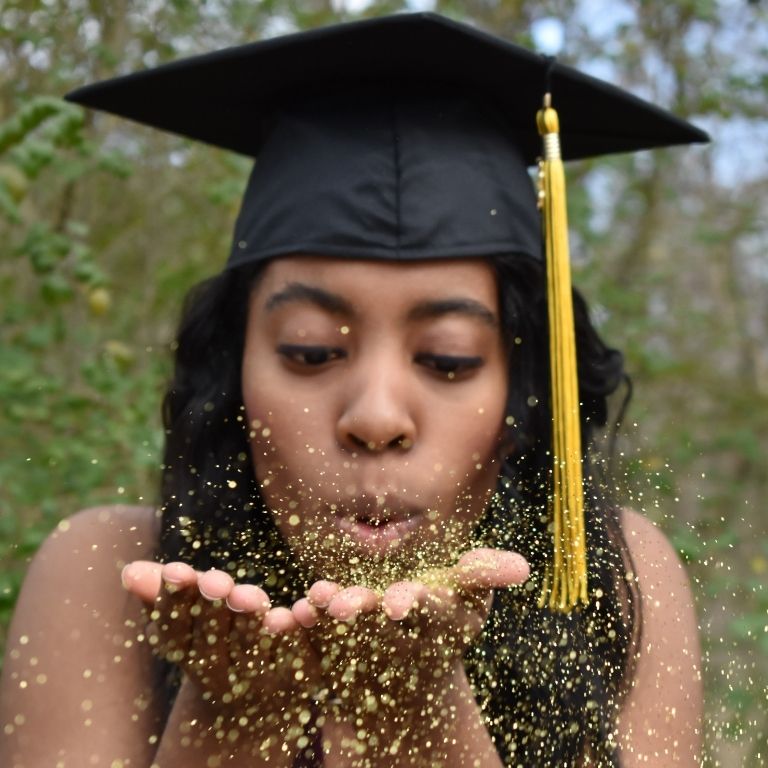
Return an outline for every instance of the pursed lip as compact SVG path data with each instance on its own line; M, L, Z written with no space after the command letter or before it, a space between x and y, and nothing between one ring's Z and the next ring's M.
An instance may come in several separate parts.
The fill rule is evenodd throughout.
M424 510L421 506L413 504L393 494L385 493L365 493L337 504L335 513L338 518L357 522L363 522L372 526L379 526L389 523L398 523L406 521L423 514Z
M408 539L424 520L424 508L390 494L363 494L337 505L335 512L339 529L357 544L373 555L384 554Z

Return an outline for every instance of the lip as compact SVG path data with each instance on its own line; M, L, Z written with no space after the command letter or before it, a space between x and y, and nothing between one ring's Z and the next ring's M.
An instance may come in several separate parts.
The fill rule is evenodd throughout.
M386 554L408 540L424 519L424 509L387 494L378 495L366 494L339 506L336 511L338 526L341 532L354 541L357 546L374 556Z

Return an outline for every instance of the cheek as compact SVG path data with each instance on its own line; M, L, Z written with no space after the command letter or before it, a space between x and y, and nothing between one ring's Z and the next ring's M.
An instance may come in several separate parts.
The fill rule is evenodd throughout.
M327 447L322 439L324 414L320 404L305 396L286 396L286 387L276 378L263 375L244 377L250 387L243 392L245 410L248 421L251 452L256 479L261 483L265 500L277 504L279 500L295 495L301 496L300 489L309 487L308 481L322 472L327 459Z
M472 508L476 511L485 506L491 493L496 489L501 451L501 438L505 411L504 398L497 396L485 398L486 405L479 406L465 415L458 430L449 439L448 435L443 443L454 460L457 473L466 482L466 491L470 494Z
M489 462L493 463L500 453L503 424L505 413L505 390L502 384L506 380L500 377L497 385L486 387L473 401L472 405L462 410L458 416L451 418L448 413L444 422L450 425L450 435L447 429L442 444L455 455L457 460L466 462L473 471L481 471Z

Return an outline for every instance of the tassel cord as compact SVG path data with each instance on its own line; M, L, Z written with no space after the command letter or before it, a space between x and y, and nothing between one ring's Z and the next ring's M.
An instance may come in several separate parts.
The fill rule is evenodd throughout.
M545 102L545 109L536 117L543 135L545 156L542 167L543 218L547 267L547 289L550 335L549 339L553 428L552 441L553 465L551 506L553 543L553 560L544 580L540 605L548 604L552 610L569 611L579 603L588 602L583 501L583 485L575 337L570 265L567 234L567 217L564 168L560 155L557 115Z

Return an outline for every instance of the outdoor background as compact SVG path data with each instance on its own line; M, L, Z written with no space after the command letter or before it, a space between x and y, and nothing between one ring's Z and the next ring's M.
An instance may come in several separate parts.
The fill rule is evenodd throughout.
M155 502L161 437L159 407L180 300L191 284L219 270L228 252L230 232L249 164L248 160L64 105L58 97L75 86L196 52L330 22L404 10L435 9L549 53L661 103L712 132L713 145L585 162L568 168L576 280L592 303L597 323L610 343L626 351L636 394L620 440L619 495L662 525L688 564L697 599L706 659L708 763L712 766L768 765L768 525L766 521L768 418L768 13L765 2L694 0L387 2L332 3L321 0L0 0L0 649L29 557L60 518L90 504Z

